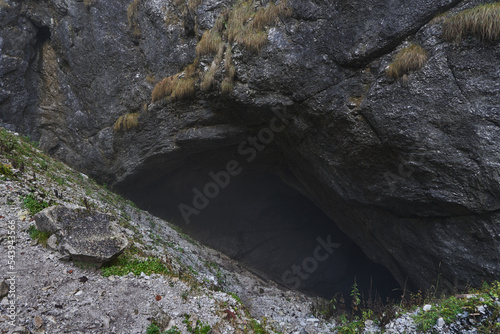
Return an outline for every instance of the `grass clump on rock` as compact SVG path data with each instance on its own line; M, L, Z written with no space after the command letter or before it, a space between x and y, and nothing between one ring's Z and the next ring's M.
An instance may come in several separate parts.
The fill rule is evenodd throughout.
M393 61L389 66L386 71L387 75L392 78L396 79L411 71L415 71L421 69L426 62L428 58L427 52L421 46L412 43L408 46L399 51L399 52L395 57Z
M500 39L500 3L485 4L477 6L473 8L462 11L452 16L445 21L443 25L443 35L446 40L459 42L465 36L471 35L479 38L482 40L494 41Z
M123 115L118 118L114 125L114 130L117 131L123 131L128 130L134 128L138 125L138 121L140 114L138 113L128 113L130 114Z
M155 102L165 98L170 98L173 100L185 99L194 95L196 91L196 70L199 65L199 58L197 57L194 61L185 68L184 71L165 78L156 85L152 93L152 101Z
M142 34L139 26L138 19L138 14L139 10L138 10L140 3L141 0L135 0L128 6L127 11L127 15L129 27L130 28L132 29L132 34L134 38L140 38Z
M200 75L201 81L200 86L201 90L206 91L210 90L216 81L219 81L222 93L227 94L233 91L236 69L232 61L232 46L238 45L256 55L267 42L266 28L275 25L280 17L290 16L291 11L287 4L286 0L281 0L277 3L272 1L265 6L254 0L253 1L235 0L231 8L224 10L216 20L212 28L204 32L196 47L196 53L197 57L191 66L196 63L195 70L199 65L199 57L213 57L212 62L208 69ZM166 78L156 85L152 93L152 102L158 101L165 98L180 99L191 97L195 94L197 82L195 73L188 74L187 67L185 71ZM222 59L225 58L224 66L225 74L218 80L217 74L221 68ZM192 5L196 8L197 2Z
M47 241L50 237L52 233L39 231L34 225L32 225L28 228L27 232L32 239L37 241L44 247L48 246L47 245Z

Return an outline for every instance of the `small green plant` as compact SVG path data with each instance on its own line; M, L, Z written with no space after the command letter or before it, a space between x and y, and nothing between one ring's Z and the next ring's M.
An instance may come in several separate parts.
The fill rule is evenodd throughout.
M320 298L311 305L311 312L314 316L327 320L331 319L334 315L336 310L337 310L337 300L336 296L332 297L332 299L328 300L327 300Z
M37 229L34 225L30 225L30 227L26 230L29 235L33 240L37 240L43 247L47 247L47 241L52 234L47 232L42 232Z
M468 36L469 35L477 37L482 40L494 41L500 39L500 3L496 2L494 3L480 5L473 8L462 11L452 16L445 21L443 25L443 36L446 40L451 41L460 42L464 36Z
M31 215L35 215L37 213L50 206L48 202L38 200L31 194L29 194L29 195L23 198L23 204L28 210Z
M486 307L491 313L476 327L486 329L481 333L492 333L494 328L498 328L498 317L500 313L500 305L498 305L498 301L500 293L500 282L496 282L490 285L484 284L482 288L477 290L472 290L470 294L459 296L452 296L436 302L430 310L426 312L421 312L413 317L417 325L417 329L423 331L431 330L439 318L443 318L446 323L449 324L455 321L458 315L466 311L470 314L477 314L478 307Z
M243 304L241 300L236 294L237 293L231 292L227 293L234 298L239 304Z
M105 266L101 270L102 275L105 277L112 276L110 275L122 276L126 275L131 272L138 277L143 271L145 275L150 275L154 273L159 274L165 275L170 274L170 270L160 259L154 258L148 258L144 260L133 258L129 255L123 254L110 264Z
M262 323L261 323L254 319L252 319L248 322L249 326L254 333L257 334L267 334L268 332L265 328L264 323L265 325L265 317Z
M181 334L181 332L177 326L174 326L168 330L163 332L162 334Z
M197 326L193 328L189 319L190 319L191 315L185 315L185 319L182 322L186 324L188 332L195 334L206 334L211 330L211 326L207 324L205 324L199 320L197 320L196 325Z
M428 58L427 53L422 47L416 44L410 44L410 45L400 50L386 70L387 75L392 78L396 79L411 71L415 71L421 69L426 62Z
M114 130L116 131L120 131L129 130L138 126L139 122L138 122L140 115L139 113L128 113L130 114L123 115L118 118L114 125Z
M13 177L13 173L11 169L12 166L7 164L4 164L0 163L0 174L5 176L6 177L11 178Z
M181 298L185 301L189 300L188 299L189 293L189 291L185 291L181 294Z
M351 297L351 304L353 313L355 313L359 311L359 307L361 303L361 301L360 292L357 284L355 279L355 281L352 287L350 295Z
M174 326L168 330L164 331L161 331L159 327L153 322L147 327L146 332L146 334L181 334L181 331L179 330L177 326Z

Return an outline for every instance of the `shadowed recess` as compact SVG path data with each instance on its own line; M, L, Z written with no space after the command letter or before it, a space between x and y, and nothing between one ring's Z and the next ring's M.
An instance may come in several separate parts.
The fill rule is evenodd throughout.
M398 285L386 268L369 260L357 245L339 229L333 221L300 192L286 184L275 174L259 169L251 169L241 166L234 166L234 175L229 175L227 167L215 166L205 161L193 161L192 165L183 167L141 189L125 190L138 205L161 217L177 224L189 235L202 243L220 251L237 260L262 277L274 280L286 288L300 290L306 293L330 298L338 293L348 296L355 281L366 297L370 289L373 295L378 294L383 298L396 298L401 295Z

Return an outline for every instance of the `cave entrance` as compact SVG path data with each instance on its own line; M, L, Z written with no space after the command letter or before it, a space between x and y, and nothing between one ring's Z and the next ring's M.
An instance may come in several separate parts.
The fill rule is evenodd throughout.
M337 293L349 296L355 279L361 292L376 294L383 298L397 298L402 293L394 290L399 286L388 270L384 267L371 261L353 241L337 227L335 223L299 191L284 183L279 176L262 168L257 170L229 164L221 168L207 168L210 164L205 160L193 161L191 167L184 166L148 187L128 193L137 204L156 215L174 223L190 236L202 243L222 252L260 274L277 282L287 288L299 290L308 294L331 298ZM236 175L226 179L224 174L215 171L233 171Z

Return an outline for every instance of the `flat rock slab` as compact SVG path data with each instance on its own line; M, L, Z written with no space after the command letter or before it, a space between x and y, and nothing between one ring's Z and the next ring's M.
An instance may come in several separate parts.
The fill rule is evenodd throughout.
M127 246L128 242L111 216L100 212L94 212L82 207L74 206L65 206L60 205L47 208L35 215L36 228L41 231L50 233L57 238L57 241L52 243L57 251L73 260L94 263L99 265L108 262L112 260L122 253Z

